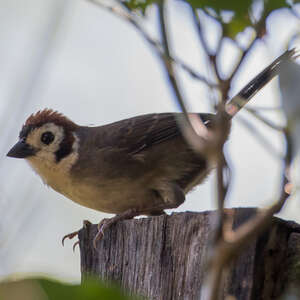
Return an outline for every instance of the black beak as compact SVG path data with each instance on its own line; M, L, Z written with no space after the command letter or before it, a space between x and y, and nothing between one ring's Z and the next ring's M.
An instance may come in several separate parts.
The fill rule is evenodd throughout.
M36 151L22 139L20 139L10 150L7 154L8 157L21 158L26 158L26 157L34 155Z

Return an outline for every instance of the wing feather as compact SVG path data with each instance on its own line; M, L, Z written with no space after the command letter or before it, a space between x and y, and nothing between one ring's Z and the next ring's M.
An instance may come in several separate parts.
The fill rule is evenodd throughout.
M109 147L118 148L124 150L129 154L136 154L141 153L153 146L181 136L181 131L176 121L176 117L179 113L162 113L158 114L149 114L135 117L109 124L104 126L106 130L100 132L104 133L98 139L98 147ZM212 114L198 114L204 122L212 119L214 115Z

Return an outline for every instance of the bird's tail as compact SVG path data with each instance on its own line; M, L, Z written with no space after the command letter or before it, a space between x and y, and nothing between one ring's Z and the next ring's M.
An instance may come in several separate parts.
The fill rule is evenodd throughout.
M231 118L244 106L249 102L252 97L277 75L279 74L281 68L287 61L296 59L298 57L296 49L288 50L274 61L254 78L235 96L227 102L226 107L226 111L230 116Z

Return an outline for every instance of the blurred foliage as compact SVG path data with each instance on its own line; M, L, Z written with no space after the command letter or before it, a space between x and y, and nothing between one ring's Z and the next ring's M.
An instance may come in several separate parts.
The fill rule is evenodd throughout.
M98 280L92 279L86 280L82 285L75 285L63 283L58 281L44 278L32 278L30 279L26 279L15 281L4 282L0 284L0 300L64 300L68 299L77 300L108 300L112 299L117 300L137 300L142 298L125 295L119 287L114 286L102 283Z
M242 1L230 0L178 0L186 3L196 10L202 10L207 15L219 22L223 26L223 35L233 39L240 32L244 31L248 27L252 27L261 33L259 34L264 34L265 30L264 30L266 18L274 11L278 9L287 8L291 9L293 5L300 2L300 0L289 1L287 0L246 0ZM130 10L141 13L145 15L147 8L160 1L158 0L122 0L122 3ZM262 6L262 10L257 17L257 12L255 11L260 4Z
M133 11L137 11L143 13L141 14L145 14L147 8L155 2L158 2L154 0L122 0L122 3L129 9Z

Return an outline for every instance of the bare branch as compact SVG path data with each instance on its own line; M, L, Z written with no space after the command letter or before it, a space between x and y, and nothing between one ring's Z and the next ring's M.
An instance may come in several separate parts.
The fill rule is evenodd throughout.
M165 13L165 1L161 0L159 3L159 23L162 36L162 44L165 55L161 56L164 67L168 78L174 93L177 101L180 106L183 113L183 117L178 117L177 121L186 140L196 152L203 154L208 152L208 149L216 149L216 145L221 141L220 134L216 136L216 132L212 132L208 136L208 131L206 127L201 120L198 115L194 114L188 114L183 96L180 91L173 63L170 59L171 55L168 37L168 32ZM215 155L212 152L211 155Z
M231 74L228 79L231 82L237 73L245 58L251 50L259 38L257 34L252 40L248 46L242 53L235 66Z
M214 53L211 53L208 46L206 41L205 41L203 29L200 17L199 16L198 11L194 8L192 8L193 19L197 30L200 42L212 67L214 73L217 79L217 81L219 85L219 90L221 91L222 101L224 103L225 103L227 99L231 81L229 80L223 80L221 77L217 62L217 58L219 57L223 40L224 36L223 35L223 30L221 36L219 39L217 47Z
M204 34L202 25L201 20L197 11L195 8L192 8L192 12L193 18L198 34L200 42L206 54L209 61L212 65L214 72L219 84L223 81L222 80L218 69L216 60L219 54L221 46L222 41L222 37L220 37L217 48L214 54L211 53L204 37Z
M200 41L205 53L206 53L208 59L211 55L211 54L207 44L205 40L202 26L200 18L196 9L192 7L191 7L194 23L195 23L198 34Z
M224 213L224 207L226 195L227 194L231 178L231 173L223 152L222 150L218 155L217 168L217 186L218 208L218 222L214 239L214 244L217 244L218 241L223 238L223 232L224 224L226 220L226 216ZM224 177L224 172L228 173L227 174L226 183Z
M259 130L258 130L245 118L244 118L240 115L239 114L238 119L241 123L242 122L245 127L254 135L257 140L264 148L266 150L276 158L281 160L282 158L283 160L283 155L278 152L274 147ZM283 128L282 131L284 130Z
M165 20L164 1L159 4L160 23L163 42L161 43L151 38L136 19L136 17L127 10L124 9L118 0L119 6L112 6L96 0L87 0L111 12L127 21L135 27L141 34L144 38L153 48L160 59L164 67L177 101L179 104L183 112L183 116L178 116L177 121L187 141L196 152L203 154L208 153L212 156L212 150L216 144L221 140L215 137L212 131L208 136L208 130L197 114L188 114L185 106L185 102L178 86L178 80L177 80L174 68L174 64L178 65L189 72L193 76L200 80L212 88L219 87L214 83L212 83L194 71L180 61L179 62L171 56L170 51Z
M121 1L116 1L121 5L117 6L111 6L97 0L86 0L110 12L128 22L133 25L136 29L147 42L155 51L159 56L164 56L164 54L161 43L150 36L143 27L137 19L135 15L131 14L129 10L124 10L124 6ZM169 59L180 67L189 74L193 78L202 82L211 88L218 88L218 84L210 81L206 77L195 70L180 59L176 57L170 56Z
M159 24L162 36L162 44L164 51L165 55L163 60L164 60L165 69L173 90L183 113L185 114L188 120L187 111L185 106L185 102L178 86L178 83L172 61L169 58L171 57L168 37L167 34L165 10L165 1L161 0L159 4Z
M259 111L281 111L283 109L282 106L260 106L254 105L256 106L248 105L247 106L247 107L254 111L258 112Z
M284 128L275 124L271 121L265 118L259 114L258 114L257 110L249 107L245 107L245 110L252 114L255 118L274 130L282 132L284 129Z
M215 249L213 254L210 258L208 272L208 278L206 290L207 294L207 299L212 300L218 300L218 284L217 280L219 280L223 269L231 262L233 258L237 256L246 245L253 241L253 239L263 232L269 225L271 221L271 218L274 214L279 212L285 203L289 195L285 191L285 186L287 182L287 179L285 175L285 170L290 167L291 161L291 138L288 129L284 129L284 133L286 144L286 153L283 167L282 176L281 191L279 199L268 209L262 210L254 217L249 221L242 225L234 232L231 230L224 231L224 239L220 240L219 243Z

